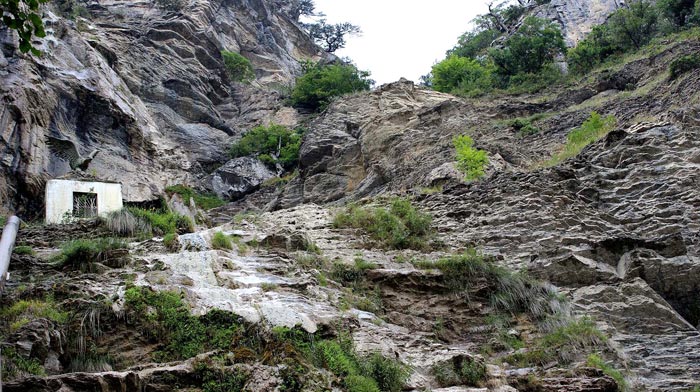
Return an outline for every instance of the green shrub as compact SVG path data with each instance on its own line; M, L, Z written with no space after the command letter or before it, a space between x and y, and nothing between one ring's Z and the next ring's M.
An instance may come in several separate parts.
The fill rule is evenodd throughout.
M627 383L624 376L621 371L617 370L612 366L606 363L599 355L595 354L590 354L587 359L586 365L599 369L605 374L614 379L617 385L618 391L623 392L627 390Z
M692 70L700 68L700 55L696 54L691 54L679 58L672 61L669 67L670 79L673 80L677 78L684 73L688 72Z
M474 59L453 55L434 65L432 69L432 77L431 82L434 89L438 91L468 96L476 96L489 91L493 88L494 82L492 77L493 65L489 63L484 64Z
M610 115L604 118L596 112L592 112L590 116L580 127L573 130L567 135L567 142L560 152L556 154L547 162L546 166L553 166L558 164L569 158L576 156L586 146L602 138L615 128L616 122L615 116Z
M385 392L400 392L410 374L407 367L399 362L385 357L380 354L375 352L366 356L360 361L361 373L374 380L380 391Z
M253 67L250 61L239 53L228 51L222 51L221 53L227 73L227 74L232 81L247 83L256 78Z
M330 65L312 64L306 64L304 67L304 74L296 80L296 84L292 92L291 101L293 105L304 107L314 110L324 109L331 101L335 97L355 92L369 90L373 83L369 76L369 72L363 71L359 71L355 66L348 64L334 64Z
M102 220L105 226L114 234L125 237L148 237L152 236L152 229L149 221L141 217L137 217L128 208L122 208L122 209L108 213Z
M170 233L190 233L195 231L194 223L190 218L173 212L155 209L145 209L134 207L127 207L128 210L132 215L149 223L156 235L164 235Z
M453 142L456 150L457 160L457 165L458 169L465 173L465 179L468 181L472 181L480 179L485 173L485 168L488 163L488 154L486 151L477 149L473 147L473 139L467 135L461 135L455 137Z
M186 359L213 349L232 350L236 336L240 336L243 330L243 326L240 318L228 312L217 310L213 310L200 317L192 316L188 307L182 300L179 293L165 291L161 292L155 292L145 287L131 287L125 291L125 304L129 319L139 322L142 326L141 330L151 341L160 343L159 349L155 354L155 359L168 361Z
M229 250L233 249L233 241L231 237L227 235L220 231L218 231L212 236L211 242L212 248L217 249L227 249Z
M344 379L344 384L348 392L381 392L376 383L373 379L364 376L358 375L350 375Z
M21 255L33 255L34 251L32 247L31 246L21 245L23 246L18 246L14 247L13 252L14 254Z
M431 233L430 225L433 217L418 211L407 199L397 198L392 200L389 209L381 208L360 207L356 205L350 205L345 210L334 217L333 224L335 228L350 227L366 230L373 239L388 248L401 249L421 249L426 248L428 238Z
M236 143L231 148L230 153L233 158L256 154L261 161L270 164L274 164L278 163L287 169L294 167L297 163L299 158L299 152L303 130L290 130L283 126L274 124L267 126L257 126L248 132Z
M102 262L110 258L113 252L116 251L128 249L128 244L122 240L113 238L100 238L96 239L80 239L74 240L64 243L61 247L61 253L53 258L57 266L67 266L84 272L90 271L93 263Z
M165 188L166 193L171 194L177 194L181 196L185 204L189 205L191 200L193 200L198 208L205 210L209 210L226 204L226 202L214 194L200 194L190 187L179 184L171 186Z

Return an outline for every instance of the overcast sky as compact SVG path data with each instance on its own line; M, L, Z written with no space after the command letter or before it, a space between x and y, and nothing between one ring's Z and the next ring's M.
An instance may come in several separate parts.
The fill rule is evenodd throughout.
M336 52L337 55L350 57L360 69L372 71L372 78L381 84L395 81L402 77L418 82L420 76L428 73L435 61L443 59L446 51L455 45L459 36L471 28L468 22L477 15L486 12L486 2L482 0L351 0L315 0L316 10L326 14L328 22L334 23L347 21L359 26L364 33L358 37L349 37L346 48Z

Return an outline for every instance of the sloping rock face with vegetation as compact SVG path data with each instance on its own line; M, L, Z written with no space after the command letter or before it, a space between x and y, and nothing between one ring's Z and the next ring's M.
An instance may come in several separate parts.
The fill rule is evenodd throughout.
M226 147L249 126L265 122L282 122L295 116L295 110L281 109L279 93L274 90L291 82L300 71L299 60L320 59L325 55L299 26L293 11L296 1L249 1L189 1L178 11L163 10L153 2L130 2L122 1L90 2L60 1L47 9L46 38L39 43L43 56L21 55L14 34L4 31L0 67L3 102L0 108L0 127L2 134L2 173L3 203L25 206L40 198L45 179L60 176L69 171L68 163L53 154L47 143L48 136L71 140L84 157L96 148L100 150L90 168L124 184L126 201L155 200L167 183L193 182L227 160ZM238 52L251 61L259 84L270 87L258 89L236 82L226 71L220 51Z
M263 1L210 3L196 0L181 14L165 12L144 3L90 2L89 17L71 22L57 15L46 45L53 45L46 57L28 61L6 46L8 97L16 97L0 120L12 130L6 160L17 169L36 165L37 177L6 177L9 193L27 199L40 190L41 177L65 170L48 152L43 137L54 132L79 139L81 153L100 144L106 157L96 161L96 171L114 174L127 160L135 172L124 179L130 201L163 195L163 203L131 205L106 217L54 226L23 224L11 262L11 277L0 300L0 345L3 355L3 391L347 391L351 392L698 391L700 382L700 68L677 66L700 50L697 29L666 38L581 75L528 94L497 91L475 98L456 97L404 80L335 99L319 113L306 118L264 87L293 78L299 57L321 56L298 29L290 3ZM603 15L620 4L602 1L562 2L554 0L531 11L556 10L555 20L586 30L580 22L586 15ZM241 127L251 128L270 119L289 128L259 127L265 158L244 153L225 164L224 149ZM258 80L251 85L229 83L219 55L222 49L242 52L253 61ZM218 185L211 189L231 203L182 185L162 187L188 178ZM299 152L281 159L283 134ZM63 106L40 106L62 91ZM30 109L35 116L20 123L15 117ZM130 51L140 51L146 58L129 57ZM251 136L246 149L261 141Z

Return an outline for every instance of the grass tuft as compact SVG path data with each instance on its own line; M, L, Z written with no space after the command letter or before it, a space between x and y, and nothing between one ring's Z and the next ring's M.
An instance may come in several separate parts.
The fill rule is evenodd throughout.
M361 207L353 204L335 216L333 222L335 228L349 227L366 230L372 238L384 247L396 249L424 249L428 247L428 239L431 233L432 216L419 212L408 199L396 198L391 201L389 209L383 208Z
M182 197L185 204L189 205L191 200L194 200L196 206L204 210L209 210L226 204L226 202L214 194L204 194L196 192L195 190L187 186L179 184L167 187L165 190L167 194L178 194Z
M85 272L90 271L93 263L102 262L111 258L114 253L122 253L117 251L127 250L128 246L126 242L120 239L110 238L101 238L97 239L78 239L64 243L61 247L61 253L53 258L57 266L61 267L66 266Z
M233 239L229 236L218 230L212 237L211 242L212 248L217 249L225 249L229 250L233 249Z
M549 167L557 165L566 160L579 154L582 149L588 145L602 138L615 128L616 124L616 120L614 116L610 115L604 118L596 112L592 112L589 118L579 127L570 132L567 136L567 142L563 148L549 160L546 162L545 166Z
M623 392L628 390L628 386L624 376L621 371L616 369L611 365L607 364L598 354L590 354L587 359L586 365L599 369L605 374L615 380L619 392Z
M31 246L22 245L20 246L15 246L13 250L13 254L20 255L34 255L35 252Z

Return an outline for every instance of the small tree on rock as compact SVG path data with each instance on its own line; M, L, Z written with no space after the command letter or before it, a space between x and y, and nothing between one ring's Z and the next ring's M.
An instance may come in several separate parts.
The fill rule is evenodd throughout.
M361 33L361 29L357 26L347 22L335 24L328 24L325 19L321 19L319 22L307 25L309 34L319 46L323 47L326 52L332 53L339 49L345 47L346 43L345 39L346 35L358 35Z

